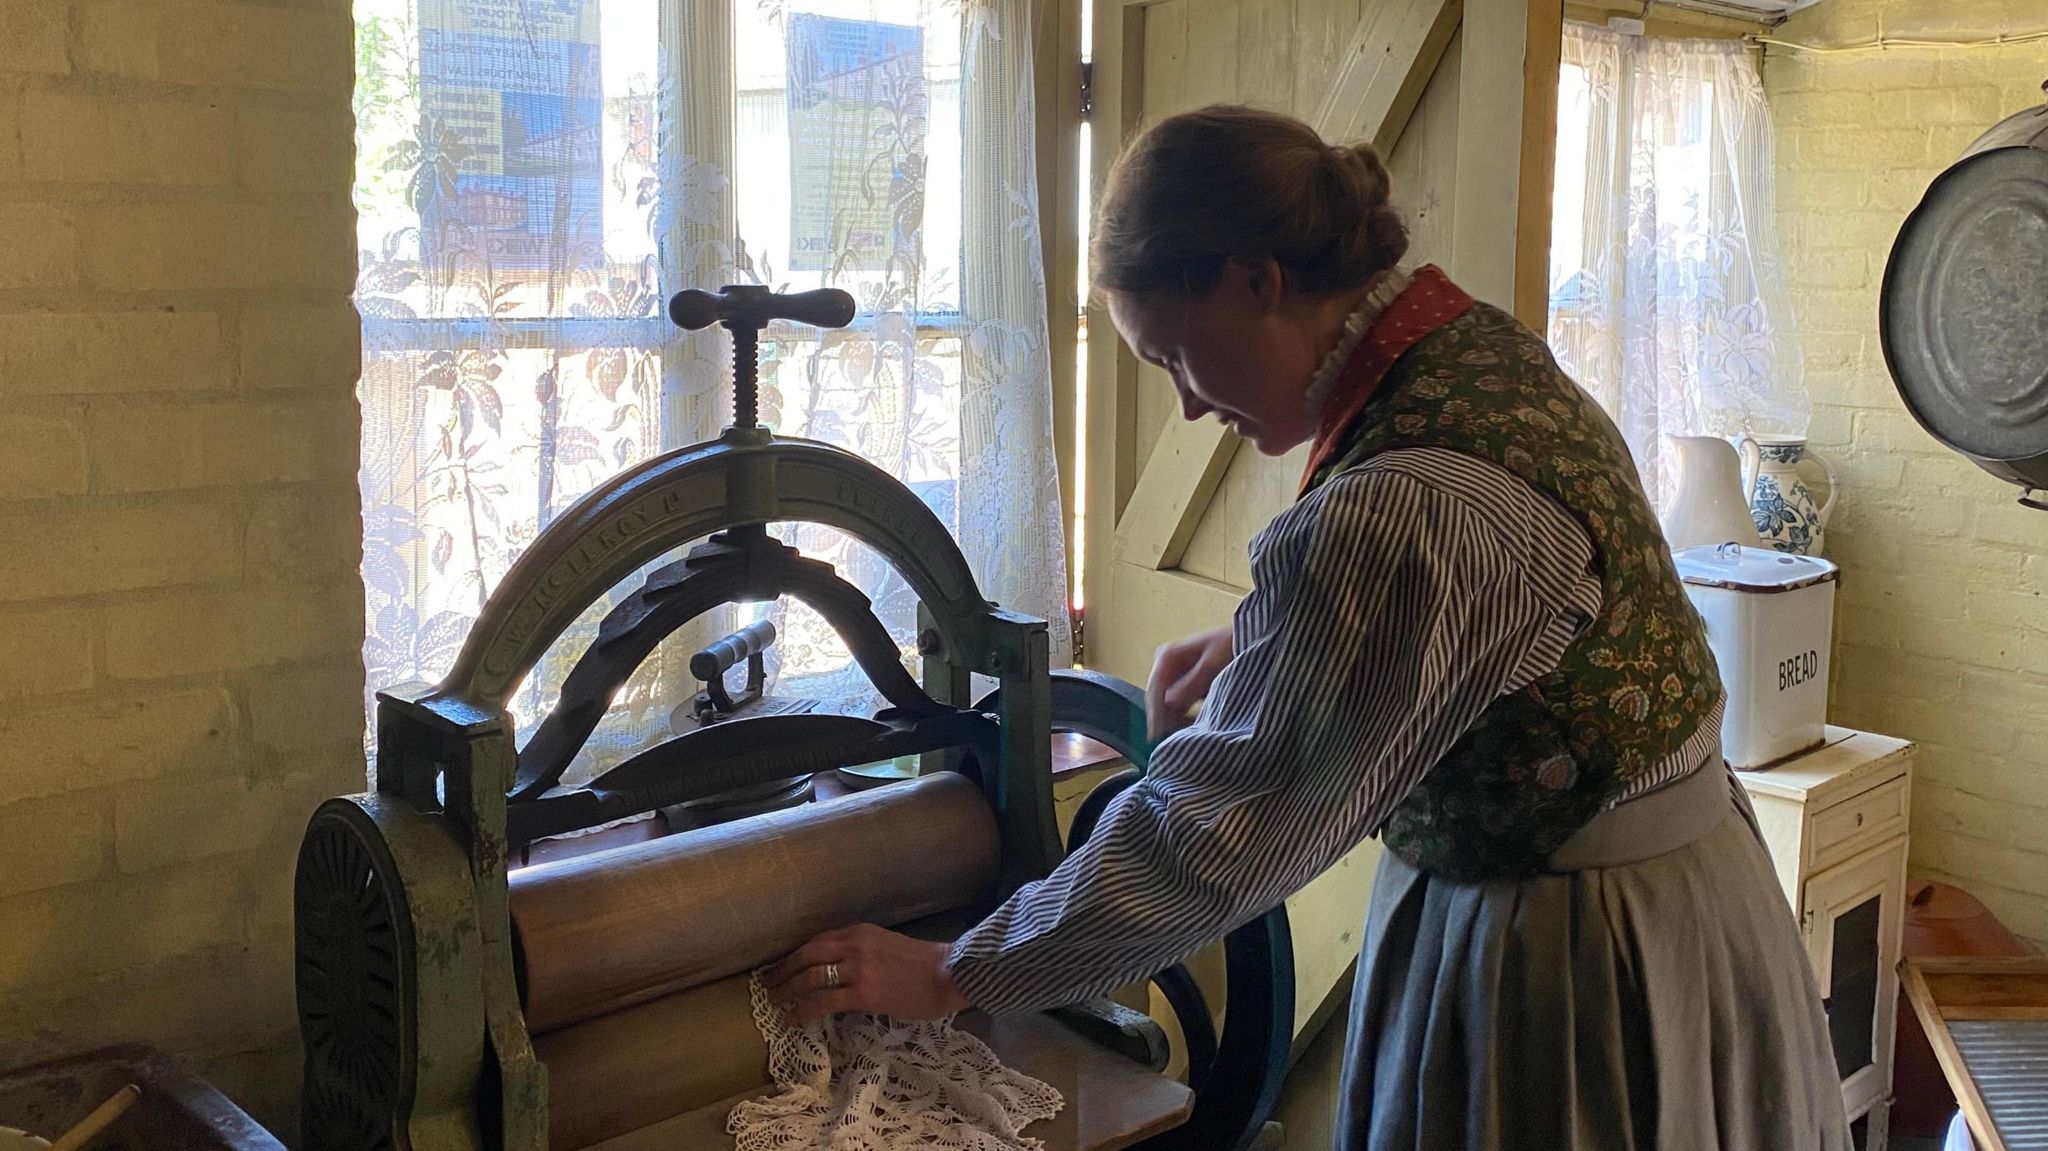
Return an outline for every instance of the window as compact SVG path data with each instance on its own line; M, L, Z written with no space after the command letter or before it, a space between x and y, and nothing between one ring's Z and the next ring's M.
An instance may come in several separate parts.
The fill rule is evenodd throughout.
M1567 60L1561 67L1558 97L1557 139L1549 279L1549 310L1551 327L1582 324L1585 314L1586 284L1585 215L1587 187L1587 155L1591 125L1589 78L1584 65Z
M1629 194L1652 197L1651 216L1681 247L1704 247L1714 207L1715 190L1708 142L1714 99L1712 80L1684 84L1670 107L1659 110L1663 120L1653 140L1643 145L1624 139ZM1560 75L1550 280L1552 318L1583 316L1587 290L1588 159L1595 122L1593 80L1587 65L1566 59ZM1659 283L1660 293L1699 298L1704 286L1697 278ZM1618 164L1605 170L1612 178L1621 176Z
M955 0L357 0L359 309L363 316L364 497L369 679L372 690L441 675L497 580L549 522L600 480L667 449L711 438L728 419L724 339L680 333L663 314L674 290L750 281L794 291L831 285L854 293L861 312L845 332L771 329L762 340L762 419L781 432L844 446L898 476L957 533L993 599L1050 618L1062 608L1064 577L1050 439L1043 296L1004 290L1036 272L1035 199L1016 171L1030 172L1029 36L1001 35L1015 5L970 13ZM830 630L805 608L777 609L776 663L791 689L856 706L865 686ZM914 598L874 554L826 529L783 524L784 537L864 589L911 659ZM655 736L694 686L652 664L627 687L600 735L624 750ZM518 694L513 715L524 726L543 714L608 603L589 611ZM962 155L971 119L977 151Z
M1608 408L1628 440L1653 499L1667 484L1664 437L1672 434L1803 433L1808 409L1797 356L1788 348L1792 319L1778 265L1772 193L1773 155L1769 116L1753 60L1740 41L1664 41L1622 36L1601 28L1568 23L1561 70L1548 338L1564 367Z
M762 344L763 419L780 430L853 449L897 475L950 526L957 528L961 370L962 92L958 9L914 0L802 5L765 0L736 8L738 230L745 277L794 291L832 285L853 288L862 313L853 326L870 338L847 341L791 333ZM783 682L793 694L865 700L864 681L823 619L802 605L755 605L745 617L777 616ZM897 632L906 660L913 660L911 589L871 552L829 529L808 526L783 531L785 541L838 567L902 622Z

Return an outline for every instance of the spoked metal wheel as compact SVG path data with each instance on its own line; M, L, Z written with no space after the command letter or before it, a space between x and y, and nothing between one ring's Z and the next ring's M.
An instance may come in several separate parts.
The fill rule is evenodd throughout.
M303 1131L316 1151L385 1151L391 1147L392 1116L401 1113L401 953L411 941L402 888L391 882L381 845L341 818L316 819L302 843L295 883L298 1005L306 1065Z
M387 1151L419 1145L466 1146L449 1140L475 1129L474 1098L483 1056L484 1022L474 890L466 858L445 818L416 811L394 797L373 794L333 798L316 810L302 841L294 884L296 989L304 1062L302 1138L311 1151Z
M1148 1151L1238 1151L1249 1146L1273 1111L1287 1066L1294 1025L1293 947L1285 905L1279 906L1228 935L1222 945L1225 980L1224 1008L1220 1032L1206 994L1185 964L1175 964L1149 980L1168 1004L1185 1040L1189 1086L1196 1092L1196 1105L1188 1123L1141 1144ZM1051 675L1051 713L1053 730L1080 734L1108 745L1134 765L1101 782L1083 801L1068 832L1068 850L1078 848L1093 832L1112 799L1143 778L1153 747L1146 734L1143 692L1129 683L1100 673L1066 670ZM986 711L996 703L993 694L976 705Z

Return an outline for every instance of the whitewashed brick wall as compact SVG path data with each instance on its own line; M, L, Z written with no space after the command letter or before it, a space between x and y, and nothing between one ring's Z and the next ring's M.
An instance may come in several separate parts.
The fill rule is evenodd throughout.
M1885 368L1877 327L1878 292L1892 240L1928 185L1981 132L2006 115L2041 103L2048 46L2038 44L1963 50L1892 49L1881 53L1818 55L1771 49L1762 69L1778 132L1780 222L1815 410L1812 441L1841 467L1844 492L1830 531L1830 554L1844 565L1837 624L1834 718L1840 722L1919 742L1911 858L1915 873L1956 883L1982 898L2013 930L2048 943L2048 514L2015 506L2015 490L1944 450L1906 415ZM1840 44L1879 34L1957 41L2048 28L2048 0L1823 0L1777 30L1787 40Z
M318 798L362 786L360 521L356 494L358 325L347 299L353 279L352 30L348 0L0 0L0 1066L138 1038L175 1052L280 1129L288 1129L297 1083L289 936L289 883L298 834Z

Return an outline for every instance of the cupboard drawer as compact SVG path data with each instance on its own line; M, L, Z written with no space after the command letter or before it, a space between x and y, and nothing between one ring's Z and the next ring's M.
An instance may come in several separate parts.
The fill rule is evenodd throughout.
M1903 834L1908 816L1908 779L1900 777L1829 807L1812 817L1809 870L1822 870L1890 837Z

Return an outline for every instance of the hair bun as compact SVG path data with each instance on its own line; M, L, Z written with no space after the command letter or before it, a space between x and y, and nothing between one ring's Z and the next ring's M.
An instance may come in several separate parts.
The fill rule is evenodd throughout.
M1370 144L1331 146L1309 125L1293 117L1238 105L1216 105L1170 116L1149 128L1124 151L1107 178L1091 241L1090 272L1097 286L1114 292L1195 294L1207 291L1230 259L1270 257L1285 270L1289 287L1315 297L1359 290L1405 255L1409 234L1389 202L1391 182L1383 159Z
M1405 224L1391 204L1391 178L1377 150L1369 143L1331 146L1326 153L1326 160L1336 177L1329 209L1332 218L1348 224L1334 228L1335 244L1333 256L1337 264L1350 270L1354 277L1396 265L1406 254L1410 237Z
M1369 141L1354 144L1329 146L1324 158L1339 176L1342 193L1352 200L1350 207L1359 217L1369 216L1384 209L1390 199L1391 179L1377 150Z

